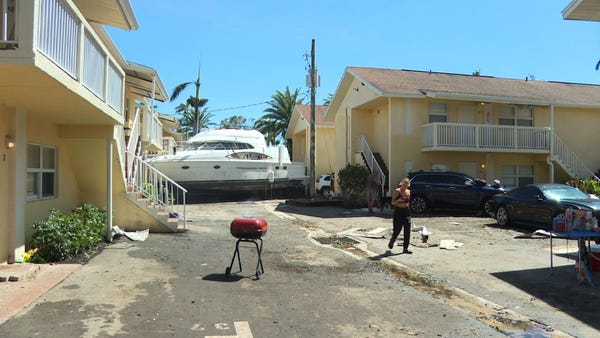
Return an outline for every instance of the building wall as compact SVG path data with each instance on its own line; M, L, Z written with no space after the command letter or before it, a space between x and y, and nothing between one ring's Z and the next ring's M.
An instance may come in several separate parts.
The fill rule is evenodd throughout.
M592 172L597 172L600 168L600 157L597 150L599 144L596 137L598 134L600 123L600 109L566 108L555 108L555 129L556 133L584 162Z
M30 201L26 202L25 221L25 235L28 242L33 233L33 224L46 218L51 209L57 209L68 214L80 201L79 187L74 170L73 162L66 145L65 140L59 137L58 127L47 120L35 118L30 114L27 120L27 143L32 143L51 146L55 147L57 158L57 174L56 197L46 199ZM87 153L90 155L79 160L80 161L86 161L90 158L94 158L94 153Z
M12 133L10 126L11 124L9 112L5 110L0 106L0 179L0 260L0 264L6 262L10 254L10 239L8 235L12 230L10 229L15 226L11 219L10 212L11 208L9 207L10 199L12 195L12 190L9 185L13 179L10 168L12 161L14 161L13 156L14 149L7 149L5 143L5 136Z
M292 152L292 156L291 160L294 162L298 162L309 163L309 143L310 141L308 136L309 131L305 129L305 130L293 134L292 144L293 146Z
M381 153L389 170L391 187L410 171L429 170L435 167L444 167L448 170L458 171L467 166L475 169L468 174L490 181L499 177L500 166L504 164L517 165L533 165L535 183L550 182L550 166L547 162L547 154L463 152L422 152L421 147L422 125L429 124L429 102L442 102L448 104L448 122L458 122L459 106L473 106L475 123L484 123L497 125L502 104L476 103L468 101L457 101L403 98L391 98L388 105L376 105L368 109L351 109L342 105L340 109L347 109L351 114L347 124L345 110L336 114L336 126L335 137L336 141L350 140L352 146L346 148L346 155L341 152L336 156L336 171L342 169L347 155L349 162L361 163L360 157L356 156L355 140L358 135L365 135L373 151ZM588 165L592 171L600 170L600 158L594 151L595 145L591 138L595 131L597 124L588 122L596 120L600 110L555 108L555 131ZM551 127L551 107L535 106L533 112L533 123L535 127ZM570 179L565 171L554 163L554 181L560 182ZM349 126L351 136L347 136L346 126ZM343 102L352 102L351 98Z
M334 172L335 165L334 163L336 155L335 144L335 128L319 127L316 128L315 163L316 169L315 173L317 178L323 174Z

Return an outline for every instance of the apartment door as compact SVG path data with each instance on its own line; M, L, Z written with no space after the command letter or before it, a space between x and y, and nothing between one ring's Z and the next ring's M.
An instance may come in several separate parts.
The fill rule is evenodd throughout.
M473 178L477 178L477 163L475 162L459 162L459 172L463 173Z
M458 123L473 124L476 122L475 113L475 106L473 105L459 105L457 111L457 115Z

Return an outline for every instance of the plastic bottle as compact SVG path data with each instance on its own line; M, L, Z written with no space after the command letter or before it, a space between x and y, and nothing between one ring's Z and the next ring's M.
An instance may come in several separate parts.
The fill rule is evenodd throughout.
M570 207L569 207L565 210L566 224L566 231L571 231L573 226L573 209Z

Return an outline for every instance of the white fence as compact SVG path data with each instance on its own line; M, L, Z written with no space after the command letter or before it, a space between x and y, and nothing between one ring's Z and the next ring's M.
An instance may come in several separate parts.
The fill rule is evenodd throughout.
M550 128L543 128L474 124L446 123L432 123L423 126L422 139L421 146L425 148L447 148L464 150L491 151L519 151L550 152Z
M79 81L88 89L118 112L122 114L124 79L124 73L116 63L109 55L108 49L104 45L84 18L76 15L76 11L69 7L68 2L57 0L36 0L39 4L38 39L36 45L38 50L46 56L73 78ZM2 4L8 0L0 0Z

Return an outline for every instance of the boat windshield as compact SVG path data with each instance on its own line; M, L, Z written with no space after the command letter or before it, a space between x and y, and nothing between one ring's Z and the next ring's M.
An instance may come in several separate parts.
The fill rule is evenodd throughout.
M194 142L187 145L186 150L234 150L253 149L252 145L248 143L231 141L205 141L203 142Z
M271 159L271 157L267 155L262 153L252 152L238 152L231 154L226 156L226 157L236 159L257 160L264 160Z

